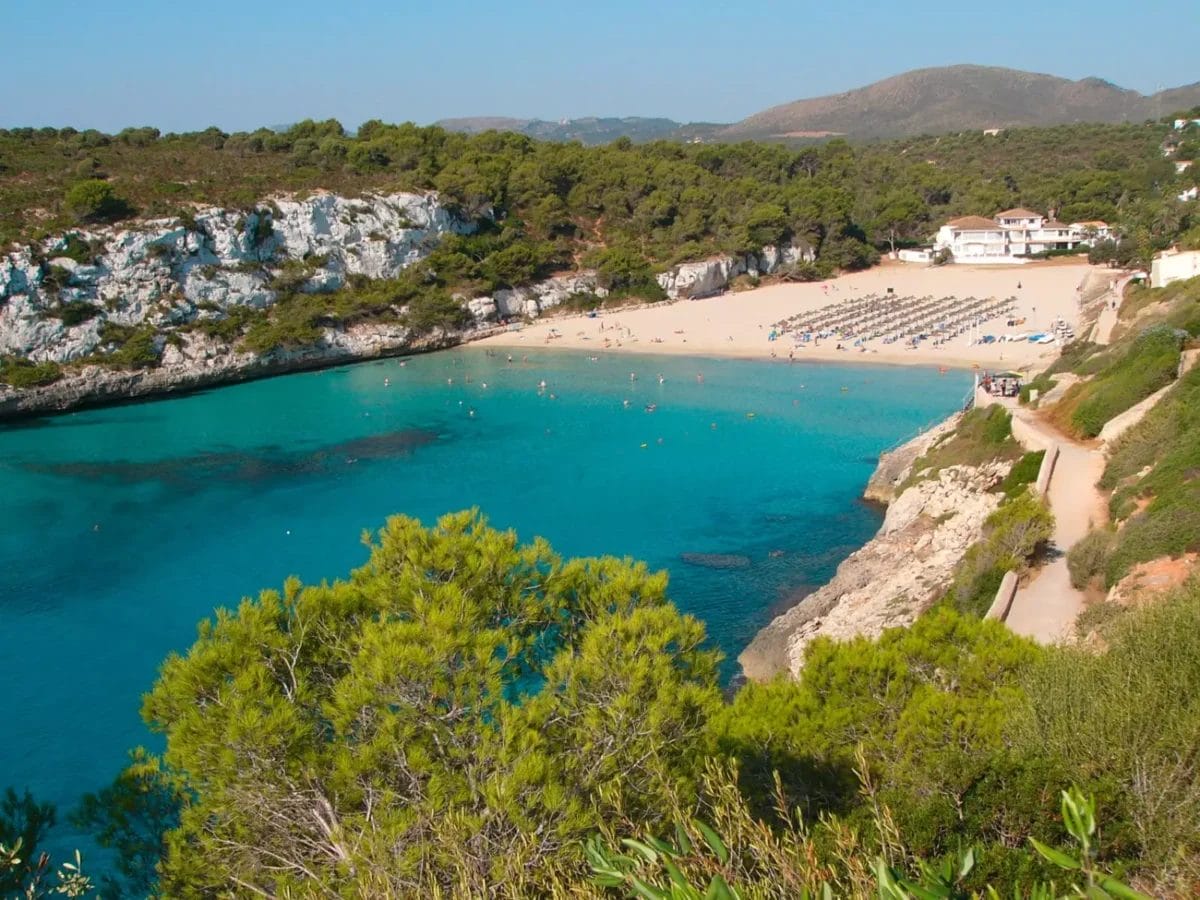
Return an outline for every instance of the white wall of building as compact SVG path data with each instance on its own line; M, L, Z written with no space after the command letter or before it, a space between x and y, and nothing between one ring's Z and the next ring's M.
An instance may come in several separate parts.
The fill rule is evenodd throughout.
M1158 255L1152 262L1150 281L1153 288L1163 287L1172 283L1200 276L1200 251L1174 252L1168 251Z

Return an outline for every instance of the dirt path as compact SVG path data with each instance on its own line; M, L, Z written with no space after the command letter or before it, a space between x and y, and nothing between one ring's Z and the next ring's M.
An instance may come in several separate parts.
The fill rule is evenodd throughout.
M1055 528L1052 540L1053 559L1035 574L1031 581L1018 589L1006 621L1013 631L1046 644L1072 638L1075 621L1084 604L1083 594L1071 586L1066 563L1066 552L1092 528L1106 520L1106 500L1096 486L1106 462L1100 450L1087 447L1065 437L1023 408L1012 412L1048 442L1057 442L1061 451L1048 490L1048 500L1055 517Z

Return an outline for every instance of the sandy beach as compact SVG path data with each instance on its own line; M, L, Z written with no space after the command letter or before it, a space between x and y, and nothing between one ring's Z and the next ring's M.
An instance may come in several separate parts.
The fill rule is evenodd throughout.
M833 361L1026 370L1039 370L1060 353L1057 345L1024 342L972 343L972 334L963 334L937 346L923 340L914 348L877 339L839 351L836 338L797 344L791 333L769 339L774 324L793 316L805 316L823 307L893 290L897 307L914 304L913 298L1016 298L1013 316L1027 320L1019 327L1006 326L1007 317L989 320L974 335L1044 331L1059 317L1080 332L1082 286L1091 272L1090 287L1106 283L1111 271L1081 262L1053 262L1020 266L978 266L950 265L937 268L893 262L822 283L782 283L699 300L682 300L634 309L606 311L593 318L583 315L548 316L479 341L487 347L518 349L575 349L597 353L665 353L702 356Z

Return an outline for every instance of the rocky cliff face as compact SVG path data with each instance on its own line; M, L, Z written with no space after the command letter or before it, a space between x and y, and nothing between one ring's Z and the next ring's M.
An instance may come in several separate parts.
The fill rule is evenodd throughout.
M866 500L887 505L896 499L896 490L907 478L914 463L945 435L953 431L961 417L953 416L895 448L882 454L875 470L869 480L863 495Z
M316 294L338 290L351 275L384 280L426 257L445 235L472 232L474 225L457 217L432 194L369 195L355 199L321 192L308 198L266 200L250 213L211 207L183 218L141 221L131 226L79 230L0 256L0 355L72 366L63 380L41 388L18 390L0 384L0 416L58 410L417 349L423 340L394 322L324 328L318 340L300 350L253 355L194 326L224 320L241 308L264 309L275 303L282 289ZM476 328L440 339L439 346L471 337L472 332L508 318L536 318L578 293L605 294L594 272L584 270L551 278L535 285L462 300L474 317ZM812 254L806 247L766 248L759 253L683 264L657 276L671 299L717 293L740 274L764 275ZM110 347L114 327L151 329L159 366L134 373L86 363L87 358Z
M731 256L722 256L700 262L684 263L656 276L657 280L671 299L704 297L722 292L739 275L760 276L772 274L783 266L802 261L812 261L816 256L808 245L796 244L779 248L772 246L764 247L760 253Z
M997 462L978 467L954 466L940 471L937 478L919 481L900 494L889 507L883 524L874 538L840 565L833 580L764 627L738 658L747 677L762 681L783 670L798 674L803 665L805 646L821 634L836 639L878 636L885 628L908 625L944 592L962 555L981 535L983 522L999 504L1000 497L990 492L1006 475L1011 463ZM911 444L929 441L924 434ZM907 469L899 473L898 482L907 476Z
M328 193L301 200L276 200L247 214L215 208L198 212L187 223L176 219L149 220L130 228L79 231L0 257L0 352L39 361L69 362L87 356L100 346L103 323L135 326L150 324L163 331L198 320L223 318L233 306L265 307L276 301L273 279L290 266L300 266L300 291L320 292L338 289L349 274L385 279L424 257L445 233L469 233L473 226L456 218L431 195L397 194L348 199Z

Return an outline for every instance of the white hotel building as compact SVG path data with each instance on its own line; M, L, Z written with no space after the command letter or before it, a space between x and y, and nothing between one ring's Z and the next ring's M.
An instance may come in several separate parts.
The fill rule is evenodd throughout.
M977 216L969 216L951 220L940 228L934 242L934 252L949 250L955 262L986 263L1023 263L1027 256L1057 249L1068 250L1089 244L1094 239L1108 237L1110 232L1106 223L1097 221L1067 224L1053 220L1033 211L1017 208L998 213L993 219Z

